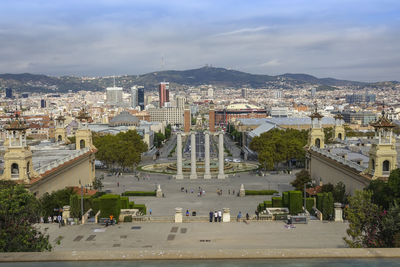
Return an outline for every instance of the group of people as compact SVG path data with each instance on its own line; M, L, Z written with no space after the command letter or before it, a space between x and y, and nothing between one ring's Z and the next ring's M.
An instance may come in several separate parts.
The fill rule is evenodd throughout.
M221 189L217 189L217 195L222 196L223 190ZM231 195L231 191L233 196L234 194L235 196L235 190L232 190L232 192L229 188L228 191L228 195Z
M205 195L205 190L203 190L200 186L197 191L197 196L200 197ZM186 189L183 187L181 187L181 192L186 192L186 195L189 191L192 194L194 194L194 190L192 189L191 189L188 191L187 187Z
M214 219L214 222L221 222L222 218L222 211L220 210L218 211L210 211L209 216L209 222L213 222Z

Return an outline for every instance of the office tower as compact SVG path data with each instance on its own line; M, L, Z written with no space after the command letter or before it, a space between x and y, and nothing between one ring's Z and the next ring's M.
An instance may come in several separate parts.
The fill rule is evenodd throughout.
M161 82L159 85L159 107L163 107L165 102L168 102L169 102L169 82ZM168 101L167 101L167 97L168 97Z
M131 89L131 106L132 108L136 108L138 105L138 90L137 86L132 86Z
M176 99L176 107L182 109L184 109L185 101L185 97L181 96L177 96Z
M115 87L110 87L106 88L106 98L108 104L113 105L121 105L122 103L122 92L123 88L121 87L117 87L113 86Z
M241 92L242 96L242 98L247 99L248 95L247 88L242 88Z
M312 88L311 91L311 97L315 97L316 93L316 88Z
M45 99L41 99L40 103L40 107L42 108L46 108L46 100Z
M275 94L275 98L279 99L280 98L282 97L282 91L278 90L280 91L276 91Z
M6 88L5 90L6 94L6 98L13 98L13 93L11 88Z
M141 110L144 110L145 105L144 100L144 86L138 86L138 105L139 105Z

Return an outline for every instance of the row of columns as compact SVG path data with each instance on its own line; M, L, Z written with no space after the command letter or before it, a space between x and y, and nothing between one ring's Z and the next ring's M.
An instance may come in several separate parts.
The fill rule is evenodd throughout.
M225 179L224 168L224 156L223 135L222 131L218 133L219 137L218 152L218 174L217 179ZM183 172L182 141L182 136L181 132L177 132L177 151L176 149L177 156L177 170L176 179L184 179ZM211 179L210 162L210 133L205 131L205 152L204 179ZM198 178L196 170L196 139L195 132L191 132L191 168L190 179L196 179Z

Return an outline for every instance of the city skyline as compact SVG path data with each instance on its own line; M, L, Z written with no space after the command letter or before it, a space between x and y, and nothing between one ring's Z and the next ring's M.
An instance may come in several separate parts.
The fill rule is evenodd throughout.
M55 3L46 1L6 1L0 13L0 41L3 48L0 52L0 73L21 73L25 72L52 75L103 76L129 74L142 74L159 70L173 70L194 69L208 64L220 67L230 68L249 73L274 75L286 73L304 73L316 76L370 82L375 81L400 80L399 25L400 4L395 1L320 1L312 4L305 1L253 1L249 4L236 1L203 2L187 1L137 1L133 2L117 1L64 1Z

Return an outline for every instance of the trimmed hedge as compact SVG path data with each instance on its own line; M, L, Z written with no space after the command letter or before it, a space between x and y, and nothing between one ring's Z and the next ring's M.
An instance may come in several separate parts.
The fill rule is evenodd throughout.
M97 214L97 213L100 209L100 199L98 198L94 198L96 199L92 199L92 208L94 213Z
M286 192L283 192L282 195L282 203L283 207L287 207L288 209L289 205L289 194L286 190Z
M278 193L278 191L274 190L245 190L245 194L246 196L249 195L273 195L274 193Z
M282 197L272 197L272 207L283 207L282 201Z
M70 196L70 208L71 216L75 218L80 218L81 216L81 195L75 194L74 194ZM83 202L84 213L86 213L91 207L92 209L92 200L91 196L86 196L83 196Z
M317 196L317 209L322 212L324 221L325 220L329 220L327 219L333 218L334 208L334 203L332 191L327 193L318 193Z
M117 221L118 221L119 216L120 212L120 196L118 195L108 195L108 194L100 197L100 208L101 212L100 217L104 218L108 218L112 214Z
M130 201L128 205L129 209L133 209L133 208L135 204L133 201L131 203Z
M123 209L128 209L129 207L129 197L120 197L120 208Z
M127 191L120 194L123 196L156 196L156 191Z
M272 207L272 201L264 201L264 206L265 208L269 208Z
M145 205L143 204L135 204L133 207L133 209L139 209L140 212L144 215L145 215L147 214L147 210Z
M289 210L291 215L297 215L297 214L302 212L302 200L303 200L301 191L289 191Z
M310 197L311 198L306 198L306 207L307 211L311 213L314 206L314 198Z

